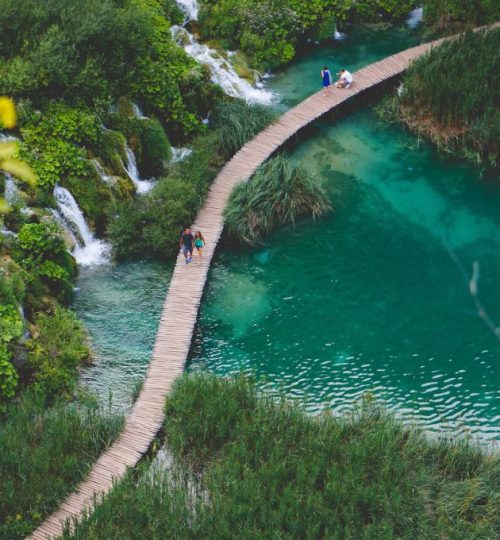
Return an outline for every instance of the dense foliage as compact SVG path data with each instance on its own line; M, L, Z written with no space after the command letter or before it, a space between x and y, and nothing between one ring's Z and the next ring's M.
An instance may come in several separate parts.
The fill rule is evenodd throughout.
M170 17L177 18L172 1L148 0L86 0L77 3L66 0L51 0L41 3L36 0L1 0L0 21L0 94L29 99L39 108L52 99L61 99L73 106L89 106L104 111L107 105L122 95L140 99L148 110L159 115L169 128L180 134L186 134L200 127L199 117L205 115L211 98L211 89L206 72L190 58L174 42L170 34ZM192 92L196 92L199 100L192 100Z
M398 19L404 17L415 4L415 0L227 0L201 0L200 29L202 37L219 40L225 49L240 49L247 54L252 64L258 67L274 67L292 60L296 54L298 44L308 38L321 39L332 37L336 24L349 19L373 20L388 19Z
M453 31L464 26L476 26L495 22L500 20L500 2L497 0L424 0L425 18L427 24L440 30L448 30Z
M122 259L145 254L166 257L174 255L178 250L179 232L191 223L202 204L210 183L216 175L224 160L234 154L241 146L272 121L274 116L268 109L255 105L248 105L241 101L228 100L219 103L213 117L211 133L200 137L192 142L193 152L186 160L170 168L170 172L156 183L152 191L139 199L121 205L117 216L110 225L108 231L116 256Z
M207 376L191 376L181 379L166 402L165 436L178 469L165 474L144 470L137 480L130 476L71 534L64 535L66 539L177 538L284 538L380 539L495 538L499 535L498 476L500 470L498 456L485 457L479 450L461 441L430 441L417 431L404 427L368 401L351 417L335 418L328 414L313 419L297 407L258 396L255 386L245 379L225 380Z
M248 182L237 185L231 194L225 213L226 224L229 234L244 243L253 244L257 243L279 225L294 222L301 217L310 216L314 218L323 216L330 208L330 200L324 186L323 180L310 171L302 164L298 165L285 155L281 155L271 159L261 166Z
M414 63L404 77L401 95L392 97L385 102L381 110L383 115L391 119L401 119L419 134L431 138L442 150L461 154L476 162L491 167L499 167L500 145L500 63L499 55L492 52L500 50L500 29L484 32L468 33L457 39L445 43Z
M43 400L27 392L18 403L9 405L0 421L0 540L11 540L23 538L45 517L58 506L62 499L85 475L91 464L112 441L121 429L122 421L120 417L98 408L90 403L79 407L57 404L47 411Z

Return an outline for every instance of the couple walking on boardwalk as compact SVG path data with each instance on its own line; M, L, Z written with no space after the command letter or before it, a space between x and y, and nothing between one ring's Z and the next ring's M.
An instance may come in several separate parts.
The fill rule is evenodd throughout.
M185 258L185 264L192 262L192 256L195 247L198 254L198 259L199 263L201 263L203 248L205 244L205 241L201 231L197 231L194 236L189 228L187 228L181 233L179 245Z
M345 69L341 69L337 74L339 78L335 83L336 88L349 88L353 81L353 77L351 73ZM332 77L330 72L327 66L324 66L320 73L322 79L323 89L323 95L328 95L328 89L332 84Z

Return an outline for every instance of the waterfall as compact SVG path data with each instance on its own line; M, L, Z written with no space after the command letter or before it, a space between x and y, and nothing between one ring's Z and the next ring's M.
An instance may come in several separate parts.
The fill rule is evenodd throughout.
M96 239L87 224L81 210L70 192L64 188L56 185L54 189L54 194L58 207L58 211L54 211L54 216L67 232L75 243L75 247L72 253L79 265L86 266L92 266L107 263L109 260L109 246L101 240Z
M198 16L198 5L197 0L177 0L177 3L181 10L185 13L186 17L186 22L193 20L197 20Z
M177 163L182 161L188 157L192 152L193 151L189 148L177 147L173 147L171 148L172 152L172 163Z
M171 29L172 35L179 45L183 47L187 54L194 58L197 62L206 65L210 68L212 82L220 86L227 95L243 99L249 103L270 104L276 98L274 94L261 88L257 88L253 86L247 81L239 76L228 60L219 55L216 51L196 41L195 37L183 27L190 21L197 19L198 13L198 5L196 0L177 0L177 3L186 15L186 19L183 26L174 25Z
M5 177L5 188L4 193L6 202L11 206L15 205L19 201L18 192L19 191L17 187L11 174L7 173L4 173Z
M132 106L132 110L135 118L142 120L145 120L149 118L145 116L144 115L142 111L139 106L135 103L133 103Z
M92 159L91 161L93 164L99 176L104 183L108 184L112 183L112 178L111 176L106 174L102 166L98 160L96 159Z
M129 177L134 184L135 187L138 194L143 194L151 190L154 184L149 180L141 180L139 176L135 155L130 147L126 145L125 149L127 157L127 163L126 167L124 167Z
M422 8L421 6L416 8L409 12L406 22L407 26L412 29L416 28L422 21L423 17L423 6Z

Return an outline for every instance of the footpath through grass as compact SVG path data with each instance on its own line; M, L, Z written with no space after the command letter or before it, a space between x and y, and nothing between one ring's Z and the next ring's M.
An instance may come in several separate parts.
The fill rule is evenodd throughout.
M47 409L44 400L33 396L30 392L26 392L17 403L10 404L0 422L0 540L11 540L24 538L49 514L57 508L64 498L85 476L93 462L111 443L122 428L122 417L103 410L94 404L79 405L64 403L58 403Z
M249 538L418 539L451 538L484 539L497 538L500 532L499 458L486 455L465 441L430 441L419 432L404 426L372 404L367 403L354 414L337 419L328 414L314 419L306 415L301 408L258 396L254 382L241 378L231 381L196 375L180 379L166 406L165 435L177 466L172 473L152 475L145 466L137 475L127 477L96 510L64 538L83 539Z

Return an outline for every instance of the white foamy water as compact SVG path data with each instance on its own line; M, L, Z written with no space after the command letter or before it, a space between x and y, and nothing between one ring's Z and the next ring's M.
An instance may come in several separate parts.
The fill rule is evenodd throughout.
M177 0L177 4L186 15L186 22L193 20L197 20L198 16L198 12L199 10L197 0Z
M406 22L406 23L408 27L413 29L415 28L422 22L423 18L423 7L418 7L409 12Z
M194 36L183 27L191 20L196 20L198 16L198 5L196 0L177 0L177 3L186 15L186 18L183 26L174 25L171 29L172 34L177 43L183 47L185 51L199 63L206 65L210 68L211 77L211 81L215 84L219 85L227 95L243 99L249 103L271 104L276 98L273 93L262 88L262 84L259 84L260 88L258 88L239 76L229 61L221 56L217 51L197 42Z
M72 253L77 263L83 266L91 266L109 263L110 247L103 241L95 238L86 221L81 210L70 192L66 189L60 186L56 185L54 189L54 194L58 207L58 211L54 211L53 215L74 241L75 247Z
M104 183L108 184L112 183L112 178L111 176L106 174L102 166L98 160L96 159L92 159L94 160L91 160L99 176Z
M132 106L132 110L135 118L142 120L148 119L148 117L144 115L142 111L139 106L135 103L133 103Z
M18 191L19 191L11 174L7 173L4 173L5 177L5 189L4 194L6 202L11 206L15 204L19 199L18 195Z
M140 179L135 156L131 148L127 145L125 149L127 157L127 164L125 168L127 174L133 183L136 188L137 194L143 194L151 190L153 186L153 182L149 180L144 180Z
M192 149L183 147L173 147L171 148L172 152L172 163L175 163L180 162L187 158L188 156L192 154Z

